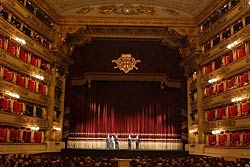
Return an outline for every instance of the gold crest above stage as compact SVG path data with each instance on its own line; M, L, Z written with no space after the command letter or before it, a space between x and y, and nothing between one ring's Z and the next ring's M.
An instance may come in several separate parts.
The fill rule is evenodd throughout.
M113 60L111 61L117 64L116 68L115 66L114 69L118 68L123 71L125 72L123 73L127 73L135 68L137 70L139 69L136 66L136 64L141 62L141 60L137 60L134 58L133 58L131 54L122 54L117 60Z

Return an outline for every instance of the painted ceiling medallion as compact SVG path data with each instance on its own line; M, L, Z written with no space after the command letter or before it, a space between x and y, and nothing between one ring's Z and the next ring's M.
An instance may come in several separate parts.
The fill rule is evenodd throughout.
M118 68L123 71L125 72L123 73L127 73L135 68L137 70L139 69L136 66L136 64L141 62L141 60L137 60L134 58L133 58L131 54L123 54L116 60L112 60L112 63L116 63L117 65L118 66L114 67L114 69Z

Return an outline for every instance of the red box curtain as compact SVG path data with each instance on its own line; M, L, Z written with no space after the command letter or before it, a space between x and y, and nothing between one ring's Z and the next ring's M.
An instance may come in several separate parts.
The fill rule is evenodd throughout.
M240 47L236 48L235 52L236 54L236 58L237 60L245 56L246 54L245 49L245 45L241 45Z
M216 144L216 135L209 135L208 137L209 145L211 146L215 146Z

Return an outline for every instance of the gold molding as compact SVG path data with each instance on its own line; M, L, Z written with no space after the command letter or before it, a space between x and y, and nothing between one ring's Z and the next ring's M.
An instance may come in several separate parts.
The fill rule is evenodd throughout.
M90 81L140 81L159 82L164 84L168 87L175 88L181 88L181 81L179 80L173 80L169 78L166 74L150 74L146 73L134 74L130 73L130 74L114 73L86 73L81 77L76 77L72 78L71 86L78 86L86 84Z

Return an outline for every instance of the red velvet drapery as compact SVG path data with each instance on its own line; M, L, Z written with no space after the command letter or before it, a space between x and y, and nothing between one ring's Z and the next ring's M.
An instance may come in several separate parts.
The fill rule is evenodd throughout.
M163 90L160 89L160 83L152 82L134 82L92 82L92 87L87 89L87 86L75 87L72 89L71 102L71 110L72 114L71 121L71 132L76 133L89 133L98 135L99 134L117 133L121 134L126 133L153 134L180 134L181 124L180 106L181 102L180 93L180 89L166 88Z

